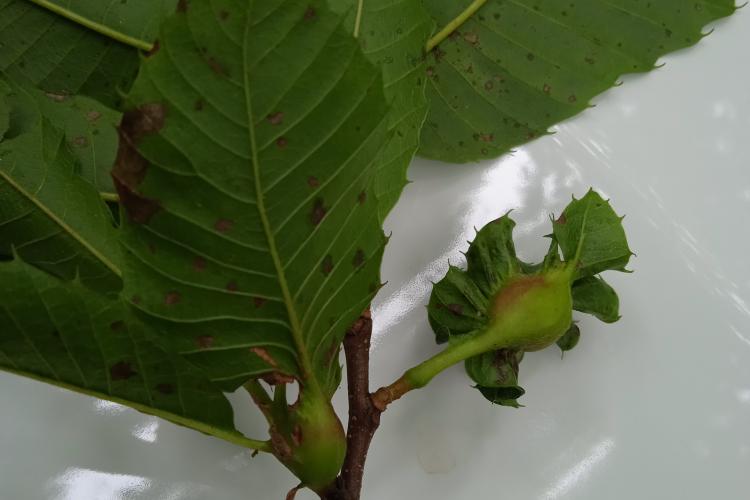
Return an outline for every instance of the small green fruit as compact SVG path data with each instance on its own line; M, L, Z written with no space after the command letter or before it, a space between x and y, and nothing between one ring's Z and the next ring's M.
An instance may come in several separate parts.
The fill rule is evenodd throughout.
M480 337L491 344L491 348L511 348L526 351L534 351L542 349L552 344L568 330L572 321L571 270L566 266L535 275L518 275L507 282L492 299L489 308L490 323Z

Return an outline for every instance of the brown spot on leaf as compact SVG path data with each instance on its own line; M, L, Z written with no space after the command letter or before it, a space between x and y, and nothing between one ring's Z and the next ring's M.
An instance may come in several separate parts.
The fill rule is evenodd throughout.
M555 222L562 225L566 224L567 220L565 215L563 212Z
M161 383L156 386L157 391L161 393L161 394L168 395L173 394L175 391L175 386L169 383Z
M332 271L334 267L333 258L330 254L329 254L324 257L324 258L321 264L321 270L324 275L328 276Z
M110 377L112 381L126 380L137 374L133 369L131 364L129 362L121 361L110 367Z
M214 224L214 229L218 232L223 234L226 233L232 229L234 225L234 221L227 219L221 218L216 220Z
M315 8L311 6L309 6L306 10L304 14L304 19L309 21L314 19L317 17L317 13Z
M260 297L253 297L253 304L256 309L258 309L264 306L267 301L267 299Z
M496 381L499 384L503 384L507 382L502 374L503 374L507 371L503 368L509 364L517 377L519 369L519 364L521 356L519 358L519 353L511 349L500 349L496 351L492 361L493 366L497 368L498 377Z
M268 122L272 125L278 125L282 123L284 118L284 113L279 111L280 112L273 113L268 115L267 118Z
M205 270L207 266L207 263L205 259L201 257L195 257L192 263L192 267L194 271L200 272Z
M146 136L158 132L163 127L166 113L164 106L158 103L147 103L135 109L125 112L118 130L120 138L120 143L113 173L118 178L125 184L133 188L140 184L145 176L146 162L138 153L136 149L137 144Z
M308 187L315 188L319 187L320 183L317 177L313 176L309 176L307 180Z
M145 53L145 57L151 57L157 53L160 49L160 45L159 40L156 40L152 46L150 50Z
M142 301L141 297L138 295L133 295L131 298L131 302L136 305L139 305Z
M214 343L214 337L210 335L203 335L196 338L196 342L197 346L201 349L207 349L212 347Z
M310 216L310 220L313 225L316 226L321 222L327 213L327 209L324 205L324 200L321 198L317 198L314 202Z
M364 205L365 201L366 203L367 195L365 191L361 191L358 195L357 200L359 204L360 205Z
M187 1L189 0L179 0L177 4L176 11L176 12L180 13L184 13L187 12L189 2Z
M155 102L150 103L146 103L133 110L126 112L123 116L121 126L127 133L130 140L135 144L145 136L159 131L163 128L166 116L166 110L163 104Z
M485 82L484 86L485 90L489 91L493 89L494 85L493 81L489 80Z
M113 322L110 324L110 329L114 332L120 332L124 330L126 325L124 321L122 320L118 320Z
M149 242L147 246L149 253L154 254L156 254L157 250L157 248L155 244L151 242Z
M197 111L202 111L204 107L204 103L205 104L203 99L200 98L196 100L194 104L194 109Z
M355 254L352 263L355 268L359 268L360 267L364 264L365 260L365 254L363 250L362 249L358 249Z
M279 149L283 149L287 146L288 142L286 138L282 136L282 137L277 138L275 142L276 145Z
M219 19L223 21L229 18L229 12L225 10L221 10L219 13Z
M102 115L101 113L95 110L92 110L86 113L86 120L92 123L97 121Z
M228 70L220 63L218 61L215 57L211 56L206 56L205 60L212 72L219 76L224 77L228 77Z
M181 297L182 298L180 293L176 291L169 291L165 296L164 300L164 304L169 306L177 304L181 301Z
M238 284L236 283L237 282L233 280L229 282L228 282L226 286L226 290L230 292L234 292L238 291Z
M571 94L568 98L568 102L573 103L577 101L577 97L573 94Z
M473 45L476 45L479 41L479 37L476 33L472 32L467 32L463 34L463 36L464 40Z
M440 305L438 306L441 307L447 310L455 316L461 316L463 313L463 307L461 304L451 303L452 304Z
M82 147L86 147L89 145L89 141L86 137L82 136L76 136L72 141L72 142L75 146Z
M479 137L480 140L484 142L490 142L494 141L494 135L492 134L480 134Z
M137 189L145 177L148 163L137 150L136 146L145 136L158 132L164 125L166 111L163 105L159 103L146 103L135 109L125 112L118 130L120 140L113 170L112 175L122 205L133 222L142 224L148 222L155 213L162 209L159 201L147 197L140 194Z
M249 349L260 358L267 364L273 367L277 367L278 365L277 363L264 347L253 347Z
M544 84L543 88L543 92L547 94L549 94L551 91L551 86L548 84Z
M301 445L303 439L302 430L300 426L301 425L295 425L295 427L294 427L291 435L293 443L297 447Z
M153 216L162 209L160 202L156 200L142 196L128 187L115 177L113 171L113 179L119 197L120 203L128 214L129 218L133 223L140 224L147 224Z

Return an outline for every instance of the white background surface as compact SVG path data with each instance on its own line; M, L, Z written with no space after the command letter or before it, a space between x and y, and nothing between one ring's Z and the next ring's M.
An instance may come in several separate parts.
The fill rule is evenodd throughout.
M432 280L442 277L450 260L458 264L474 229L513 208L520 256L539 259L547 248L541 236L549 231L548 212L562 210L573 193L580 197L590 185L611 199L617 212L627 214L625 225L634 252L633 274L607 273L620 295L622 319L613 326L582 318L582 342L562 360L556 348L528 355L521 366L521 384L528 390L520 410L490 406L470 385L460 366L440 375L429 387L406 396L385 413L368 461L363 499L514 499L648 500L665 498L734 500L750 498L750 135L750 9L715 24L716 31L697 46L663 58L667 67L646 75L625 78L625 84L596 99L597 107L557 127L557 134L536 141L499 160L461 166L416 160L410 170L411 183L386 225L393 234L384 259L383 276L388 281L374 307L373 386L384 385L437 349L426 321L425 305ZM295 480L269 456L250 457L243 449L122 407L0 373L0 500L281 500ZM239 427L255 437L263 435L262 420L241 394L235 395ZM337 408L345 416L345 396L338 393ZM298 500L314 498L302 492Z

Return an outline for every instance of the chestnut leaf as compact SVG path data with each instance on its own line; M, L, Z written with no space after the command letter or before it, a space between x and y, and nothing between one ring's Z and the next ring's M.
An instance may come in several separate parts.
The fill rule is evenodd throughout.
M251 379L270 374L292 377L330 397L340 382L338 351L346 329L365 309L380 286L379 267L385 242L374 192L375 160L388 138L388 106L380 70L367 60L358 43L344 27L344 17L329 11L324 1L280 0L259 2L218 1L189 2L162 23L157 50L142 62L140 72L126 100L114 176L125 215L122 222L125 295L148 323L157 326L165 344L204 370L217 385L231 391Z
M735 0L715 0L687 4L684 0L634 1L579 0L573 3L531 0L489 0L428 54L426 63L428 114L421 134L419 155L443 161L460 163L498 157L510 151L514 147L549 133L550 127L589 108L593 97L614 86L622 74L652 71L661 55L695 44L705 36L701 29L710 22L732 14L736 9ZM457 17L470 3L451 0L425 0L424 5L440 29Z

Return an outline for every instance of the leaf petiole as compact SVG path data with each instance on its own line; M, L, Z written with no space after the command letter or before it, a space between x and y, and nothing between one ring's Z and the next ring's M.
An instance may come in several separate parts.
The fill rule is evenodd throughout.
M358 0L357 10L356 12L355 23L353 33L353 38L358 38L360 29L362 16L363 12L364 0Z
M117 193L101 192L99 193L100 197L103 201L108 202L120 203L119 202L119 196Z
M150 51L153 47L153 43L129 36L108 27L104 25L93 21L69 9L56 4L48 0L31 0L31 2L83 26L119 42L144 51Z
M485 4L487 0L474 0L468 7L452 20L442 29L438 33L428 40L425 47L425 51L429 52L450 35L460 26L465 22Z

